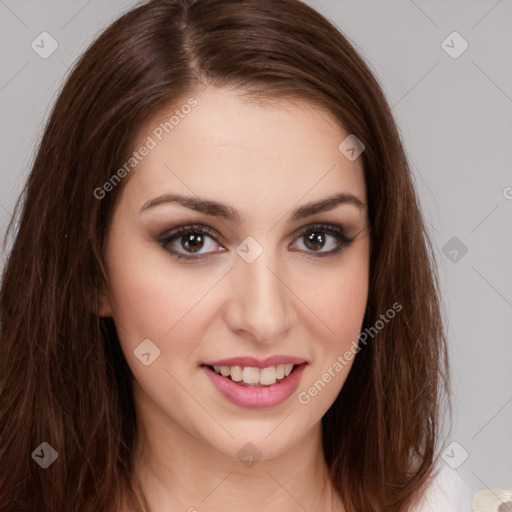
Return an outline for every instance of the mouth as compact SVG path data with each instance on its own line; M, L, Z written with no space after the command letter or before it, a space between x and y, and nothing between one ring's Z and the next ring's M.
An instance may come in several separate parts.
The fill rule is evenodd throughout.
M213 386L222 396L232 403L242 408L255 409L271 408L280 404L289 399L299 386L303 372L307 364L298 359L296 363L282 363L271 366L267 362L258 366L244 366L235 364L231 366L214 364L202 364L201 369L206 375Z

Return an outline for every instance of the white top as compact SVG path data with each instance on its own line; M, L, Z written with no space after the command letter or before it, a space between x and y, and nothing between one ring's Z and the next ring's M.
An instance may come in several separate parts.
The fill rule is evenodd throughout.
M472 512L472 492L467 483L462 480L456 471L450 468L446 463L442 462L438 473L436 477L432 482L431 486L426 492L418 506L410 512Z

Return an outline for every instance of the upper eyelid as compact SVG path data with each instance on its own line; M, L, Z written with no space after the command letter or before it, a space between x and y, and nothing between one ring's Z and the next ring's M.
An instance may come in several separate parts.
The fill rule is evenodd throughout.
M191 224L181 225L166 231L159 237L161 241L167 241L175 237L179 236L181 232L184 233L198 231L207 235L213 238L217 237L223 239L223 237L215 229L205 225L195 223Z
M225 239L216 229L204 224L196 223L186 224L180 225L165 231L159 238L164 241L179 235L181 233L192 232L195 230L203 232L209 236ZM342 224L338 224L330 222L320 222L312 222L295 229L291 235L295 236L299 235L306 230L317 227L327 229L331 228L335 231L338 229L344 232L348 237L347 228Z

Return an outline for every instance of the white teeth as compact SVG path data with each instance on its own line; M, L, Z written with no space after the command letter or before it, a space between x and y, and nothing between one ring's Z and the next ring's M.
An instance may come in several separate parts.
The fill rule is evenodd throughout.
M244 367L242 371L242 378L245 384L258 384L259 382L259 369L255 367Z
M231 377L231 380L238 382L242 381L246 384L252 384L271 385L275 384L277 380L282 380L290 374L294 366L293 364L280 364L280 365L264 368L233 366L213 366L215 372L225 377Z
M240 366L234 366L230 368L231 379L236 382L242 381L242 367Z
M271 385L275 383L276 381L276 368L274 367L270 367L266 368L260 369L259 376L259 380L260 384L267 385Z

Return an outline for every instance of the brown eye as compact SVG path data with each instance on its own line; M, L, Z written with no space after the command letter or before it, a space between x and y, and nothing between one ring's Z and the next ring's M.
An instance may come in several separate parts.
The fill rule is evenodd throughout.
M204 245L204 239L201 234L191 233L192 234L185 235L181 237L181 244L182 248L186 250L186 251L195 252L199 251Z
M350 246L354 240L354 238L349 237L341 226L324 224L308 226L299 235L298 239L300 243L294 243L295 247L307 253L317 253L318 256L325 256L336 253L346 247Z
M304 237L305 246L314 251L322 249L325 244L325 234L317 231L315 231L310 234L305 236Z
M199 225L185 225L174 229L162 237L160 243L164 249L172 255L179 259L184 258L196 259L213 253L226 250L215 241L216 236L213 230L205 226Z

